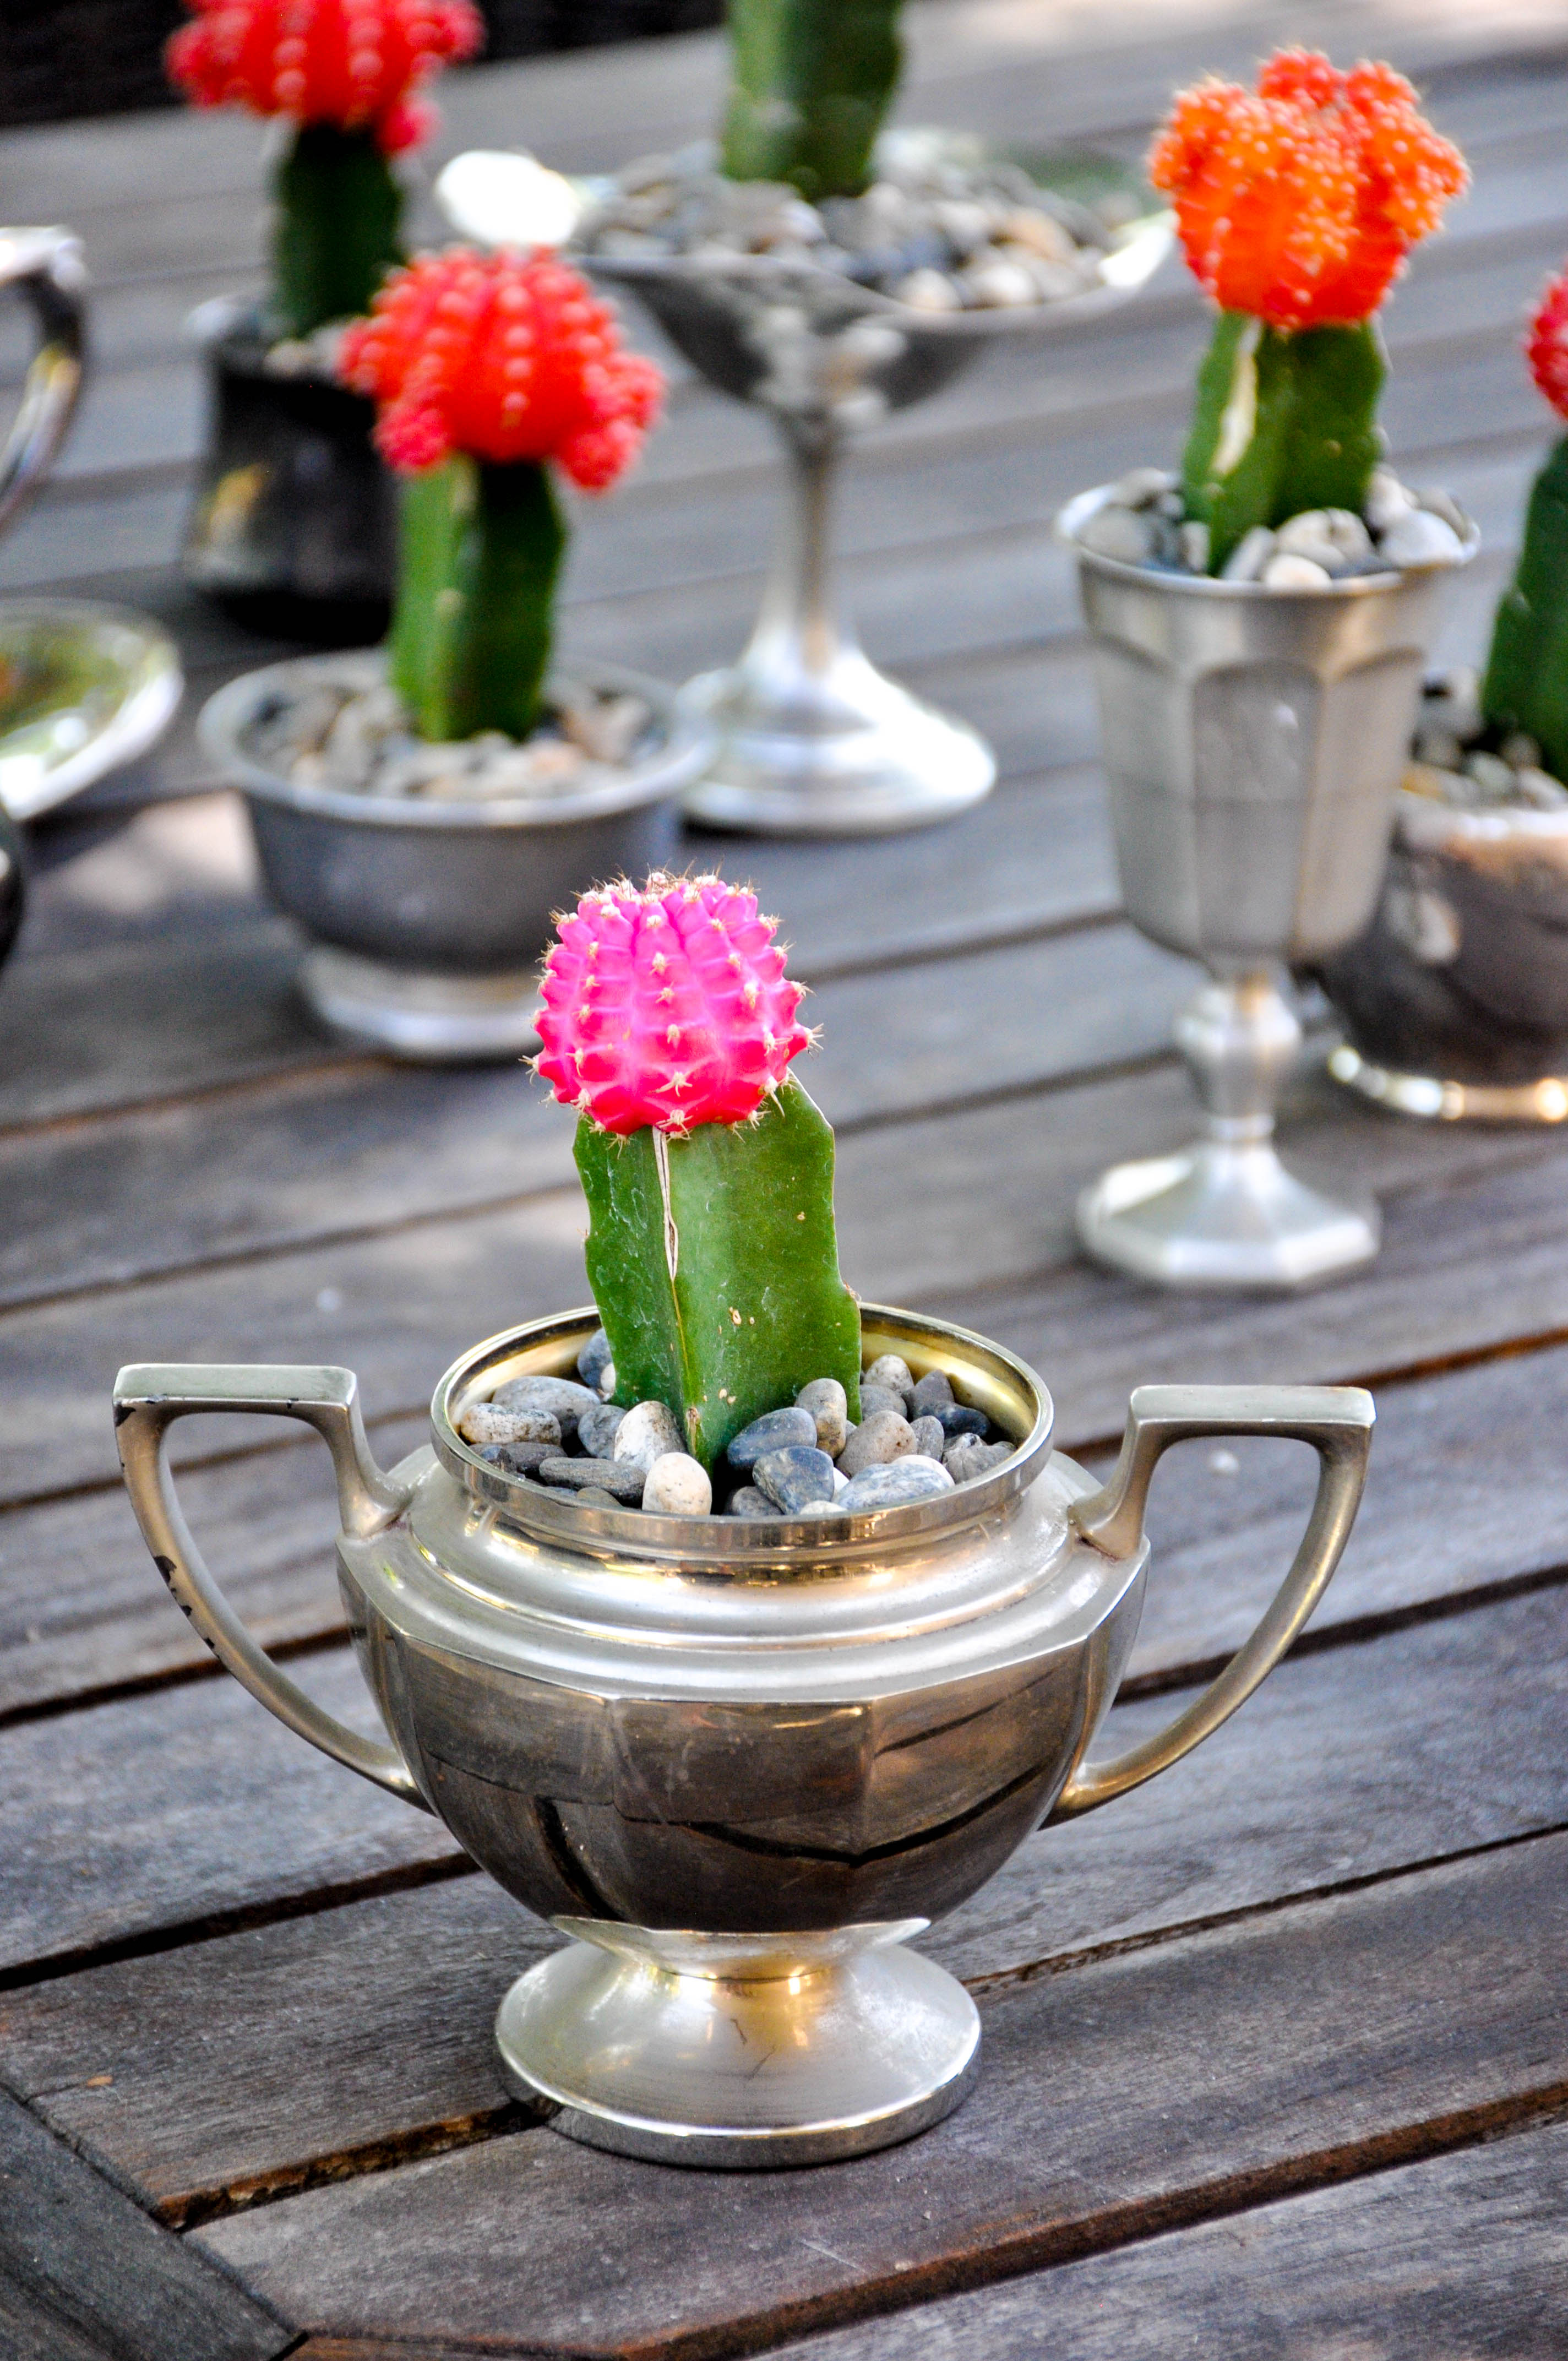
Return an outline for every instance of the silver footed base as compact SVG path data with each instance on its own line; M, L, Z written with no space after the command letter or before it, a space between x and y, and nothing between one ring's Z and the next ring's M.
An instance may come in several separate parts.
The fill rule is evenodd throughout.
M539 1048L532 1015L538 1004L538 974L532 968L498 975L463 976L407 970L318 945L307 951L300 971L301 990L313 1011L331 1029L356 1042L370 1044L409 1062L439 1063L517 1059Z
M795 694L771 691L743 666L697 676L683 691L683 701L717 730L718 745L707 771L684 790L683 804L688 815L714 826L762 834L858 837L916 828L951 817L985 797L995 780L995 760L982 738L967 725L919 701L854 651L842 653L825 682L803 685Z
M1527 1082L1502 1084L1465 1083L1381 1067L1363 1059L1351 1045L1343 1042L1329 1055L1328 1071L1334 1080L1373 1103L1408 1115L1446 1121L1556 1124L1568 1119L1568 1076L1543 1076Z
M1201 1142L1178 1155L1113 1167L1081 1194L1076 1213L1080 1238L1091 1256L1138 1277L1171 1288L1299 1290L1324 1282L1374 1258L1381 1237L1377 1211L1370 1199L1339 1202L1302 1184L1286 1170L1270 1143Z
M944 1969L900 1946L928 1923L916 1919L813 1933L711 1935L562 1917L554 1922L576 1940L523 1975L504 1997L495 2028L503 2078L516 2096L554 2103L554 2128L588 2145L665 2163L731 2169L809 2165L856 2156L907 2139L940 2120L961 2101L977 2070L981 2026L972 1999Z

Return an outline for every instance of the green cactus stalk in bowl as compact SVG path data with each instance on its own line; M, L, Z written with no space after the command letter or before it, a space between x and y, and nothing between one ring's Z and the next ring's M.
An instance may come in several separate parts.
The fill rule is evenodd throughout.
M1535 741L1546 771L1560 780L1568 779L1568 436L1558 442L1532 485L1517 571L1498 607L1482 694L1484 718L1495 730L1525 732ZM1536 383L1561 417L1568 418L1568 276L1566 272L1551 286L1532 323L1527 355Z
M729 0L730 85L722 132L721 167L729 180L793 184L807 199L859 195L871 180L873 148L897 86L903 58L899 24L903 0Z

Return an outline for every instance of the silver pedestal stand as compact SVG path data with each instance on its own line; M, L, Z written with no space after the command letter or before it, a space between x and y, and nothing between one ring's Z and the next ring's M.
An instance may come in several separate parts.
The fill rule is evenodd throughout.
M1319 1283L1370 1259L1380 1242L1376 1209L1366 1198L1331 1199L1294 1179L1273 1147L1276 1098L1299 1052L1300 1027L1280 988L1284 966L1311 961L1359 936L1376 903L1443 571L1440 566L1353 578L1298 592L1156 572L1078 549L1080 583L1092 648L1120 877L1128 915L1157 943L1206 961L1212 977L1176 1028L1206 1114L1202 1137L1183 1154L1113 1168L1085 1191L1077 1213L1081 1241L1099 1259L1169 1287L1297 1289ZM1084 493L1062 513L1061 533L1071 543L1107 493Z
M1168 218L1155 214L1135 225L1105 257L1101 284L1084 294L1013 310L927 313L827 270L756 256L583 258L596 276L635 292L692 365L723 391L765 409L779 430L791 467L785 525L753 635L737 664L691 681L685 694L717 730L714 763L685 793L686 812L714 825L770 834L864 835L917 826L955 814L986 796L994 779L994 757L976 731L915 697L872 665L837 609L832 579L830 514L836 467L856 433L947 386L994 338L1078 320L1121 300L1145 283L1170 245Z

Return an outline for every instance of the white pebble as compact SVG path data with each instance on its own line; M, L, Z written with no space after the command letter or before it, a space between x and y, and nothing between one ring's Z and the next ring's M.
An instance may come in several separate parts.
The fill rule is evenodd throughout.
M643 1511L657 1514L700 1517L709 1515L712 1506L712 1488L709 1477L697 1461L678 1449L663 1453L650 1467L642 1499Z
M1205 575L1208 570L1211 543L1210 527L1201 520L1190 520L1179 525L1179 537L1182 563L1195 575Z
M1264 588L1298 590L1328 587L1333 578L1326 567L1310 558L1285 552L1278 552L1267 561L1260 577Z
M862 1373L865 1382L874 1387L882 1387L902 1396L907 1400L914 1394L915 1379L907 1364L901 1356L892 1354L884 1354L873 1361Z
M1568 805L1568 787L1538 766L1528 765L1519 767L1517 774L1517 787L1519 799L1527 805L1541 810L1559 810Z
M1378 554L1388 566L1400 568L1453 563L1464 555L1464 544L1453 526L1445 519L1424 509L1418 509L1398 521L1383 537Z
M962 287L970 302L978 308L1020 308L1041 301L1033 274L1025 265L1002 258L972 267L963 274Z
M647 1400L629 1410L616 1434L612 1457L650 1472L662 1456L683 1452L683 1439L671 1410L662 1401Z
M560 1422L553 1415L532 1410L508 1411L488 1403L481 1403L471 1406L458 1422L458 1433L472 1444L497 1444L525 1441L560 1444L561 1436Z
M845 1388L835 1379L822 1378L811 1381L796 1397L796 1407L806 1410L816 1422L817 1445L834 1459L844 1447L850 1432Z
M1117 507L1135 510L1152 504L1162 496L1177 489L1177 479L1170 470L1152 466L1145 466L1127 470L1112 488L1111 502Z
M929 313L953 312L962 309L962 298L950 279L937 269L924 268L911 273L892 290L895 298L915 309Z
M1080 546L1095 555L1130 565L1144 564L1152 554L1157 526L1145 512L1108 503L1088 518L1080 529L1077 537Z
M1383 534L1416 506L1415 498L1389 468L1379 467L1373 470L1365 504L1365 521L1375 533Z
M601 1399L608 1402L613 1399L617 1382L615 1367L612 1361L605 1363L598 1381L598 1390Z
M1221 578L1228 581L1247 582L1259 579L1266 564L1275 553L1276 535L1267 528L1256 527L1249 531L1233 551L1223 567Z

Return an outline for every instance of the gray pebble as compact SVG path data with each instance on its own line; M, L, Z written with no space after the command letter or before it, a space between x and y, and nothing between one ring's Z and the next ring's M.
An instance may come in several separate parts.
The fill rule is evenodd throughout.
M547 1412L557 1418L563 1441L570 1441L575 1433L576 1419L582 1411L594 1406L598 1397L587 1388L565 1378L532 1374L513 1380L501 1387L493 1397L493 1406L500 1409Z
M662 1455L649 1470L641 1505L646 1512L679 1516L706 1517L711 1512L712 1483L701 1464L688 1455L678 1451Z
M898 1394L906 1402L913 1395L915 1380L906 1362L897 1355L886 1354L875 1359L864 1371L865 1381L874 1387L883 1387Z
M987 1474L1012 1455L1014 1445L1008 1442L987 1444L970 1434L962 1434L949 1443L942 1455L942 1463L958 1485Z
M587 1458L572 1458L564 1456L545 1457L537 1472L545 1484L576 1489L598 1488L612 1495L619 1504L641 1505L647 1475L643 1469L630 1463Z
M971 1434L985 1440L990 1431L990 1422L983 1412L967 1405L955 1402L940 1407L930 1414L938 1420L948 1442L960 1434Z
M576 1361L577 1375L585 1386L597 1391L603 1369L612 1359L611 1350L606 1331L602 1326L596 1330L580 1350Z
M547 1444L559 1447L563 1438L561 1425L554 1414L535 1410L501 1408L493 1402L472 1405L458 1422L458 1433L471 1444L500 1444L522 1442Z
M626 1415L624 1411L610 1403L597 1403L592 1409L583 1411L577 1422L578 1439L585 1453L596 1457L609 1458L613 1456L615 1437Z
M601 1509L619 1510L626 1504L617 1499L601 1486L592 1485L579 1489L576 1495L578 1505Z
M852 1479L868 1467L887 1464L914 1451L914 1435L908 1422L895 1412L881 1412L861 1423L839 1455L839 1466Z
M911 1422L914 1452L941 1460L947 1446L947 1439L939 1419L932 1413L916 1417Z
M476 1456L510 1476L530 1476L535 1474L545 1458L560 1455L560 1443L541 1441L476 1446Z
M891 1465L870 1466L855 1477L839 1499L839 1505L848 1515L906 1504L955 1488L953 1477L941 1464L922 1455L911 1455Z
M733 1517L778 1519L784 1513L754 1485L746 1485L738 1488L731 1497L727 1512Z
M889 1414L905 1416L909 1397L888 1388L862 1381L860 1402L862 1423L875 1416Z
M1230 582L1260 580L1266 566L1276 551L1276 536L1268 528L1258 526L1249 530L1231 553L1222 569L1221 578Z
M682 1452L684 1440L674 1415L666 1404L656 1400L646 1400L627 1411L614 1435L611 1456L616 1463L627 1463L647 1473L663 1455Z
M797 1514L812 1502L831 1501L834 1492L832 1461L825 1450L797 1444L762 1455L753 1465L754 1484L785 1513Z
M729 1444L726 1455L731 1466L750 1469L762 1455L794 1444L816 1445L817 1428L815 1417L810 1410L793 1406L765 1413L739 1432Z
M951 1383L945 1371L937 1369L927 1372L915 1386L910 1415L916 1419L940 1403L950 1403L955 1399Z
M846 1391L843 1386L831 1378L812 1380L796 1397L796 1407L808 1411L816 1422L816 1444L832 1458L837 1456L848 1439L849 1426Z

